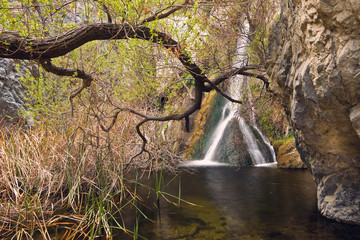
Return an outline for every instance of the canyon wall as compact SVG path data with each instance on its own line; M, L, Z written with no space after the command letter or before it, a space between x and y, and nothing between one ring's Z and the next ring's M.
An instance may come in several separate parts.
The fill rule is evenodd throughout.
M281 13L270 35L266 68L267 72L274 82L275 87L293 128L295 135L297 148L304 162L313 174L317 190L318 208L324 216L335 220L349 223L360 224L360 27L360 5L357 0L281 0Z

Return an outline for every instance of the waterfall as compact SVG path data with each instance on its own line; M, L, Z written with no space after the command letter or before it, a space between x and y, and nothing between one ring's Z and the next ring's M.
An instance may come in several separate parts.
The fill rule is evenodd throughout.
M214 161L214 155L217 148L223 135L227 125L228 125L229 121L233 118L234 114L235 113L229 109L228 103L224 108L223 110L221 119L214 132L210 140L211 145L210 146L206 153L204 158L203 161L208 162ZM226 116L226 113L228 113L228 116Z
M229 122L233 119L237 120L239 124L239 128L243 135L247 150L251 157L252 161L255 166L265 166L269 165L269 162L276 162L275 152L269 141L262 133L260 129L255 125L253 127L258 133L262 140L266 145L271 153L273 159L266 159L260 149L255 135L250 127L247 123L242 117L238 115L235 118L235 110L231 107L231 103L227 103L223 108L222 115L209 141L209 146L207 150L203 159L199 160L190 161L182 165L187 167L208 166L225 166L229 164L218 162L214 158L215 154L224 135L225 130Z
M200 166L211 166L228 165L226 164L215 161L214 156L217 148L222 138L227 125L228 125L229 121L233 119L234 115L234 112L229 108L229 104L228 102L223 109L221 118L212 135L209 142L210 144L208 149L204 157L204 159L200 160L198 160L190 161L182 165L183 166L189 167Z
M254 126L253 126L260 136L263 141L267 146L271 153L272 157L272 159L274 163L277 162L276 157L275 150L274 152L274 147L273 147L268 139L268 138L265 137L262 132L256 125L255 123Z
M221 118L210 139L208 145L209 147L205 153L205 157L201 160L196 160L187 162L182 166L197 166L226 165L228 164L217 162L214 158L222 139L226 128L231 119L236 119L238 122L240 131L242 132L244 141L248 152L250 154L253 165L266 165L270 162L276 162L275 152L269 141L256 126L254 121L253 127L257 132L271 153L272 160L267 159L261 151L256 138L252 130L246 122L237 111L237 107L228 102L223 109ZM234 68L239 68L247 64L247 56L246 58L249 43L247 37L241 36L237 39L236 50L237 57L234 60L232 64ZM232 77L231 82L230 95L236 98L242 95L242 91L246 88L247 82L246 77L237 75ZM245 28L249 28L247 24Z
M238 118L239 125L241 130L244 135L244 139L248 149L249 154L250 154L254 165L267 163L266 162L265 158L260 150L256 140L256 138L249 126L247 124L245 120L240 116Z

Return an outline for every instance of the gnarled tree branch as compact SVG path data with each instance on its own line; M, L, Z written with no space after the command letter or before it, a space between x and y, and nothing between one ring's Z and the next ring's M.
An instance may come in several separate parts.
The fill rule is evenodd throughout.
M255 77L263 81L268 88L270 82L263 76L246 71L258 68L255 66L245 66L241 68L231 70L211 81L207 77L200 68L191 58L181 45L167 34L144 26L137 26L126 23L119 24L105 23L102 24L96 23L78 27L60 36L39 39L21 38L20 36L11 34L4 32L0 34L0 57L8 58L27 59L32 59L39 60L44 69L57 75L64 76L73 76L83 79L82 85L71 93L70 97L70 101L84 89L90 85L93 79L90 75L79 69L66 69L57 67L52 64L50 59L64 55L83 45L88 42L96 40L139 39L158 44L171 51L193 77L195 81L195 93L194 100L191 106L182 113L159 117L151 116L147 116L130 109L118 108L109 127L100 126L104 131L108 132L114 124L120 111L127 111L142 117L144 119L136 125L136 130L143 142L141 151L137 156L144 152L148 152L146 148L147 139L140 129L143 124L150 121L160 121L179 120L186 118L200 108L204 92L215 90L231 101L241 103L240 101L233 99L222 91L217 87L220 83L233 76L239 74ZM172 9L164 15L172 13ZM156 17L161 17L161 14Z

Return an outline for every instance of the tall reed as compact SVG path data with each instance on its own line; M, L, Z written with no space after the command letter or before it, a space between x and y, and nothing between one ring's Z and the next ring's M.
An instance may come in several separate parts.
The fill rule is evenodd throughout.
M124 159L131 159L127 156L122 156L129 146L124 140L127 129L117 128L120 138L110 138L110 142L114 145L93 143L89 131L90 125L84 120L82 124L66 125L56 128L43 124L27 130L17 129L2 131L0 138L0 233L1 239L94 239L100 236L110 239L121 231L131 235L136 235L137 228L127 228L124 216L129 207L140 210L139 205L142 201L141 197L136 191L137 181L125 178L125 169L129 169L128 164ZM109 137L97 136L102 141L109 141ZM151 189L141 184L143 188ZM146 216L141 211L140 215ZM126 136L129 140L132 136Z

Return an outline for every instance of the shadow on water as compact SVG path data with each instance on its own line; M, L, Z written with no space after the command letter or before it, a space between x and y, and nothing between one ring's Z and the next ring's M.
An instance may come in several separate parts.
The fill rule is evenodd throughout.
M140 224L140 234L148 239L159 239L163 240L178 239L204 239L208 240L217 239L237 239L254 240L261 239L290 240L297 239L360 239L360 232L358 227L336 223L323 218L318 213L316 209L316 193L312 177L307 170L282 170L275 168L246 168L236 169L229 167L206 167L196 169L195 173L184 172L178 182L172 182L168 187L167 191L176 195L181 180L181 198L196 204L200 206L192 206L183 202L179 208L166 204L161 204L161 209L155 212L151 217L155 222L146 221Z

